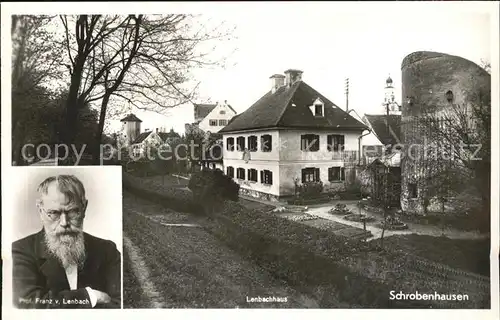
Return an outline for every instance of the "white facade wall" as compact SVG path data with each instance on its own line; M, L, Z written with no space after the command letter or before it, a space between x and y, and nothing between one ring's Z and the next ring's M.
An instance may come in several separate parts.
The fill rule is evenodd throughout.
M223 135L223 143L224 147L223 154L224 171L227 175L227 167L232 166L234 169L234 180L240 184L241 188L264 193L270 194L275 196L279 196L279 186L280 182L279 175L279 132L276 130L264 130L258 132L226 134ZM257 151L250 153L250 159L247 164L243 157L243 151L237 151L236 145L238 137L245 137L245 146L248 147L248 136L257 136ZM261 142L260 137L265 134L269 134L272 138L272 150L269 152L261 152ZM260 180L260 170L268 170L272 172L273 178L273 185L262 184ZM248 176L248 169L255 169L259 172L257 174L258 182L252 182L247 180ZM236 179L237 168L245 168L245 180ZM234 151L228 151L227 144L227 138L233 137L235 146Z
M251 132L223 134L224 148L223 155L224 171L227 175L227 167L232 166L234 170L235 181L239 183L241 188L278 196L288 196L294 194L294 179L298 178L301 184L302 168L315 167L320 169L320 179L325 186L325 191L331 189L340 189L346 186L344 182L328 182L328 167L345 167L344 160L334 156L334 152L327 150L327 135L332 134L344 135L345 151L358 151L358 138L362 132L347 132L339 131L317 132L309 130L264 130ZM250 158L247 163L243 158L244 152L236 150L237 137L245 137L245 148L248 148L248 136L257 136L257 151L250 153ZM301 138L302 134L319 134L320 143L319 151L301 151ZM270 134L272 138L272 150L268 152L261 152L261 135ZM262 184L260 180L260 170L270 170L273 174L273 186ZM247 172L249 168L258 169L258 182L251 182L247 180ZM246 173L245 180L236 179L236 168L244 168ZM234 138L235 150L230 152L227 148L227 141L229 137Z
M218 132L227 125L220 125L220 120L224 120L228 123L236 114L227 104L221 103L216 106L199 124L200 129L206 132L208 131L212 133L216 133ZM217 120L217 126L210 126L210 120Z

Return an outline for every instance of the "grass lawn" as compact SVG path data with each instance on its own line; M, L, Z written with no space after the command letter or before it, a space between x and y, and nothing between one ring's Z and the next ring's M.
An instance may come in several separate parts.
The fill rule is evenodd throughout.
M246 208L250 210L257 210L265 212L269 211L275 208L275 206L269 205L256 201L254 201L246 199L240 197L238 202Z
M413 235L402 235L392 236L384 239L384 245L388 248L413 254L429 260L441 263L451 267L478 274L489 276L490 263L489 259L490 249L490 239L473 240L451 239L443 237L438 238L436 237L411 234ZM375 240L380 243L380 239Z
M150 280L167 301L175 301L169 308L298 308L317 307L315 301L295 291L284 282L276 279L266 271L231 250L202 228L184 227L166 227L129 211L125 207L124 220L124 230L138 249L150 272ZM124 306L128 308L133 307L148 307L138 289L137 281L127 265L129 262L125 254L124 269ZM274 297L287 297L288 303L247 303L247 297ZM144 214L156 216L163 211L161 207L148 206L143 208L144 211L155 211ZM133 210L137 211L141 208L136 206Z
M245 204L263 206L257 202L242 199L240 203L226 203L209 233L199 228L167 228L136 215L125 215L124 229L141 252L151 269L152 281L168 295L169 300L178 301L180 307L260 307L241 303L246 296L287 294L296 298L289 304L275 307L315 306L343 307L338 301L344 301L351 305L392 307L388 300L388 289L425 292L466 292L473 298L465 304L453 302L433 302L434 306L449 308L489 308L489 282L467 275L459 274L440 265L426 264L425 259L455 268L487 275L489 266L489 242L485 240L480 241L458 240L417 235L391 236L384 240L385 251L375 251L372 246L378 239L368 245L359 241L355 243L337 235L272 215L261 209L248 210ZM304 293L312 299L296 293L293 288Z

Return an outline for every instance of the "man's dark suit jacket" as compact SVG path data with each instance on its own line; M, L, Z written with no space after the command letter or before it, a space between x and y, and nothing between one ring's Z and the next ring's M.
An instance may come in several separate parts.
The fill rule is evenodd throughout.
M13 268L13 293L14 305L20 308L91 308L91 303L75 304L75 302L90 301L86 286L106 293L111 297L111 303L102 305L98 304L94 308L121 308L121 255L112 241L101 239L84 232L84 238L87 258L82 269L78 271L77 290L71 290L63 267L57 259L49 253L44 238L44 230L14 242L12 246Z

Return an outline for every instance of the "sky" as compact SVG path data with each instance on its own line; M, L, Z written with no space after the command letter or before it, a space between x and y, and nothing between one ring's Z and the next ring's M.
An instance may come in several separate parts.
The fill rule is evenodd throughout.
M253 6L251 10L222 10L205 13L216 21L225 20L227 24L236 26L235 39L219 45L218 52L234 52L228 58L227 69L197 70L194 75L196 80L200 82L198 103L209 99L213 102L226 100L239 113L243 112L270 89L270 75L292 68L303 70L303 80L340 107L345 109L345 79L349 77L349 109L354 108L358 114L382 113L385 81L389 75L394 81L396 100L401 103L401 62L405 56L415 51L423 50L436 51L463 57L479 64L482 60L491 61L490 32L490 18L489 14L467 10L451 10L451 7L430 3L423 5L413 5L348 6L335 5L321 6L317 3L299 6L261 3ZM165 115L137 110L133 112L143 121L141 130L162 127L183 133L185 124L193 121L193 105L186 105L166 111ZM119 129L119 121L113 121L110 130Z

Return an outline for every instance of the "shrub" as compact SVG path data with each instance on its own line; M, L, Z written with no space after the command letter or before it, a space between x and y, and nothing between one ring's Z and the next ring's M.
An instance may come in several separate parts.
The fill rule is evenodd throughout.
M193 193L195 201L206 203L220 202L220 200L225 200L238 201L239 197L239 190L240 186L230 177L224 174L221 170L217 169L212 170L208 169L193 174L189 182L188 187Z
M306 182L299 186L299 192L301 197L305 199L312 199L320 197L323 191L323 184L320 180L319 182Z

